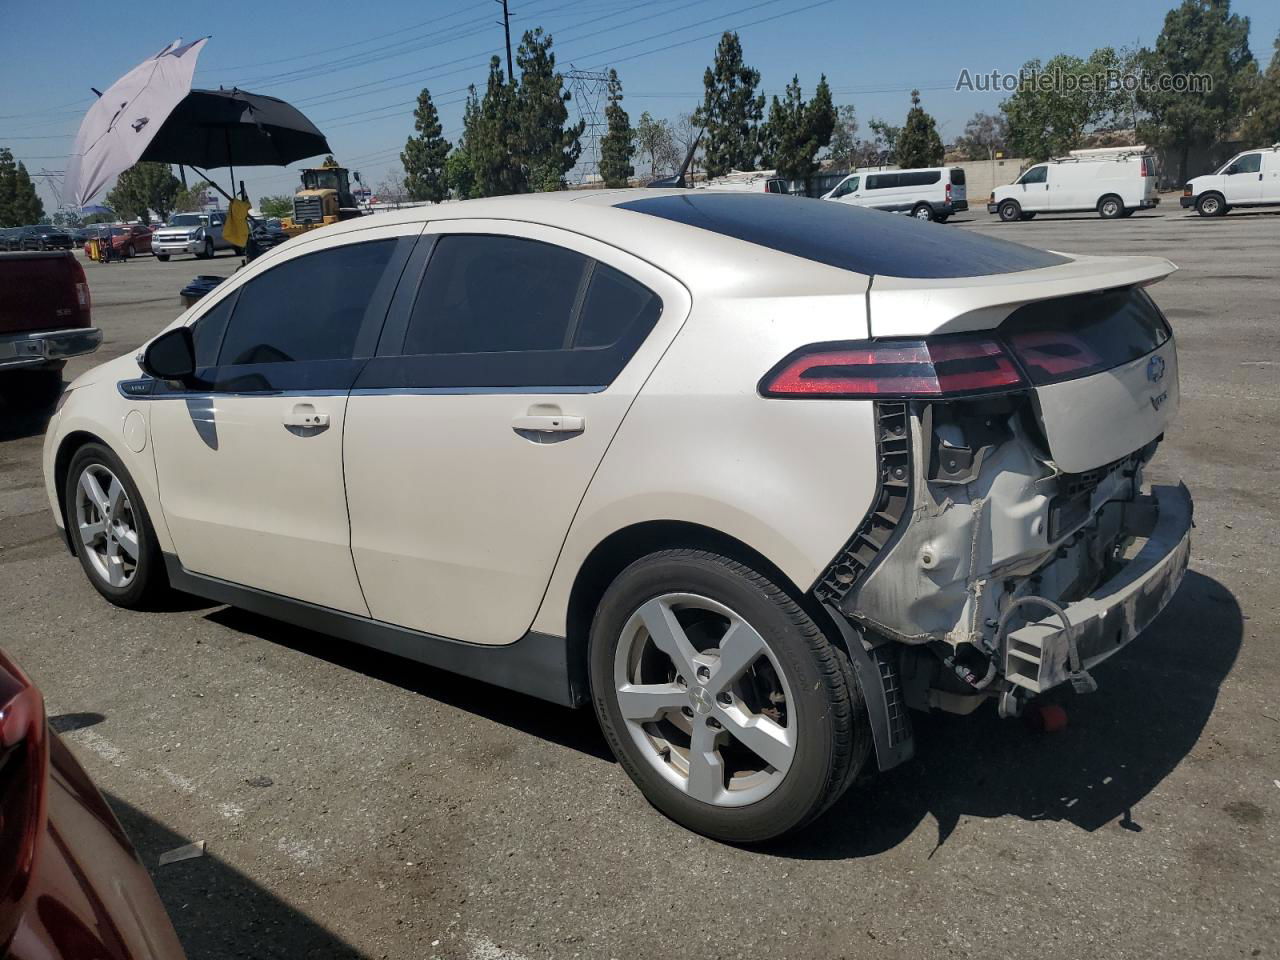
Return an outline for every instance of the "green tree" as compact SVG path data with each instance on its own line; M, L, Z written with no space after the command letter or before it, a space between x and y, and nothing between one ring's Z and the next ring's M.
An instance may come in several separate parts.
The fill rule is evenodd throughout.
M185 188L180 188L173 198L171 202L173 212L185 212L201 210L205 205L205 197L208 188L202 181Z
M1266 71L1261 74L1255 87L1250 93L1247 104L1250 112L1241 133L1246 145L1269 145L1280 141L1280 33L1274 42L1274 52Z
M630 178L635 172L631 160L635 150L635 133L632 129L629 116L620 104L623 98L621 82L618 78L615 70L610 69L608 81L608 102L605 112L607 131L600 144L599 173L607 187L627 187Z
M640 156L647 159L650 178L675 172L683 158L675 143L674 135L670 123L664 119L655 120L646 110L641 115L635 129L635 145Z
M161 220L166 220L174 209L174 201L181 190L181 184L167 163L139 162L119 175L116 185L106 196L107 204L123 217L136 219L149 224L151 211L155 212Z
M261 197L258 202L258 208L264 217L284 218L293 216L293 197L289 195L273 195Z
M760 78L760 73L744 63L742 47L737 33L725 31L718 45L712 67L707 68L704 74L704 100L695 115L695 122L705 128L706 132L703 142L704 166L708 177L720 176L734 169L754 170L759 154L759 127L764 107L764 96L755 94Z
M966 124L963 133L956 143L956 147L967 160L988 160L993 158L996 152L1004 149L1007 132L1004 119L1000 116L978 111Z
M1141 60L1144 71L1155 76L1206 74L1212 78L1211 89L1201 92L1149 89L1139 91L1138 102L1150 118L1143 135L1177 152L1179 183L1186 180L1191 149L1211 144L1233 132L1242 118L1245 96L1257 81L1257 67L1249 47L1249 18L1230 13L1230 0L1185 0L1167 13L1154 49L1142 51Z
M10 227L24 225L18 218L15 202L16 196L16 165L11 150L7 148L0 148L0 227Z
M86 226L103 223L114 223L119 219L113 211L109 211L91 214L83 218L83 225Z
M471 163L472 182L470 196L477 197L506 195L526 192L530 190L527 168L523 160L520 118L517 113L516 86L507 82L499 58L495 55L490 62L490 71L484 96L464 118L466 151Z
M874 135L874 139L871 144L870 159L874 160L874 165L881 165L889 161L895 155L897 142L902 132L902 128L891 124L881 118L872 118L868 125Z
M859 127L854 106L846 104L838 108L836 122L829 147L828 158L838 171L853 170L857 165L860 146L857 133Z
M894 157L899 167L906 169L937 166L942 163L945 150L937 131L935 119L923 110L918 89L911 92L912 105L896 142Z
M1009 152L1036 162L1064 154L1080 146L1087 130L1131 113L1127 95L1121 90L1108 89L1106 81L1108 71L1122 71L1125 65L1113 47L1097 49L1086 59L1064 54L1057 55L1042 65L1038 59L1029 60L1021 69L1026 77L1041 76L1044 82L1031 79L1023 83L1000 105L1007 131L1006 138Z
M445 163L452 145L443 135L438 113L428 90L424 88L419 95L414 115L415 136L409 138L401 155L407 189L412 200L439 202L446 197L448 188L445 178Z
M581 151L580 139L585 129L585 120L567 127L569 94L565 89L562 75L557 71L552 38L539 27L524 34L514 59L521 75L514 96L518 133L518 148L515 155L525 168L524 177L530 189L541 191L563 189L565 175L577 164Z
M789 180L804 180L808 192L812 175L819 169L817 153L831 142L837 119L825 75L820 80L813 99L806 103L797 76L788 84L783 100L773 96L768 121L763 129L762 144L767 144L766 163L776 169L778 175Z
M14 192L13 209L21 224L35 224L45 221L45 212L43 204L23 163L19 161L16 167L14 181L15 187Z

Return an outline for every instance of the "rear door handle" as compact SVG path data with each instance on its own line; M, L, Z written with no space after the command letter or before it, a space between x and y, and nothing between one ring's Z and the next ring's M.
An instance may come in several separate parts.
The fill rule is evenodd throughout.
M581 433L585 428L584 418L576 416L557 415L525 415L514 418L512 422L513 429L518 432L551 433Z
M328 428L330 421L330 414L317 411L312 404L304 403L295 405L289 413L285 414L282 420L283 424L288 427L315 428Z

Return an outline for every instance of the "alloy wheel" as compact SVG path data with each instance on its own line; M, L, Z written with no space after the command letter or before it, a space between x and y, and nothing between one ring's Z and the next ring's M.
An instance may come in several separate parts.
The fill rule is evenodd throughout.
M82 548L96 574L108 585L118 588L128 587L136 574L140 549L137 523L129 497L121 481L105 465L92 463L83 468L76 488L74 517Z
M718 806L741 806L762 800L779 786L795 758L797 725L791 692L781 666L761 634L737 613L715 600L690 594L670 593L648 600L628 619L614 657L614 695L629 734L647 762L669 782L695 800Z

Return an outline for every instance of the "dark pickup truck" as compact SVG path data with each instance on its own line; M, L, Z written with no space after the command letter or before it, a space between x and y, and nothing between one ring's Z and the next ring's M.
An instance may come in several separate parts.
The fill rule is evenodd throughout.
M95 352L102 341L102 332L91 325L90 295L84 269L71 252L6 252L0 255L0 390L24 392L28 386L40 393L61 383L61 371L67 358Z

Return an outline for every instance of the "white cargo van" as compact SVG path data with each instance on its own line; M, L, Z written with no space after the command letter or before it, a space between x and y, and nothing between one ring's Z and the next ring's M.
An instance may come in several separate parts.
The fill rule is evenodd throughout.
M1252 149L1238 154L1214 173L1195 178L1186 184L1180 203L1183 208L1193 207L1203 216L1220 216L1226 214L1231 208L1280 204L1280 142L1269 147Z
M1154 159L1144 146L1070 151L1069 155L1032 166L1012 184L995 188L986 207L989 213L998 214L1002 221L1031 220L1037 213L1055 213L1095 211L1105 219L1130 216L1135 210L1155 207L1158 203Z
M908 212L917 219L943 221L955 212L968 210L964 170L957 168L924 168L918 169L873 172L861 171L848 175L821 199L897 212Z

